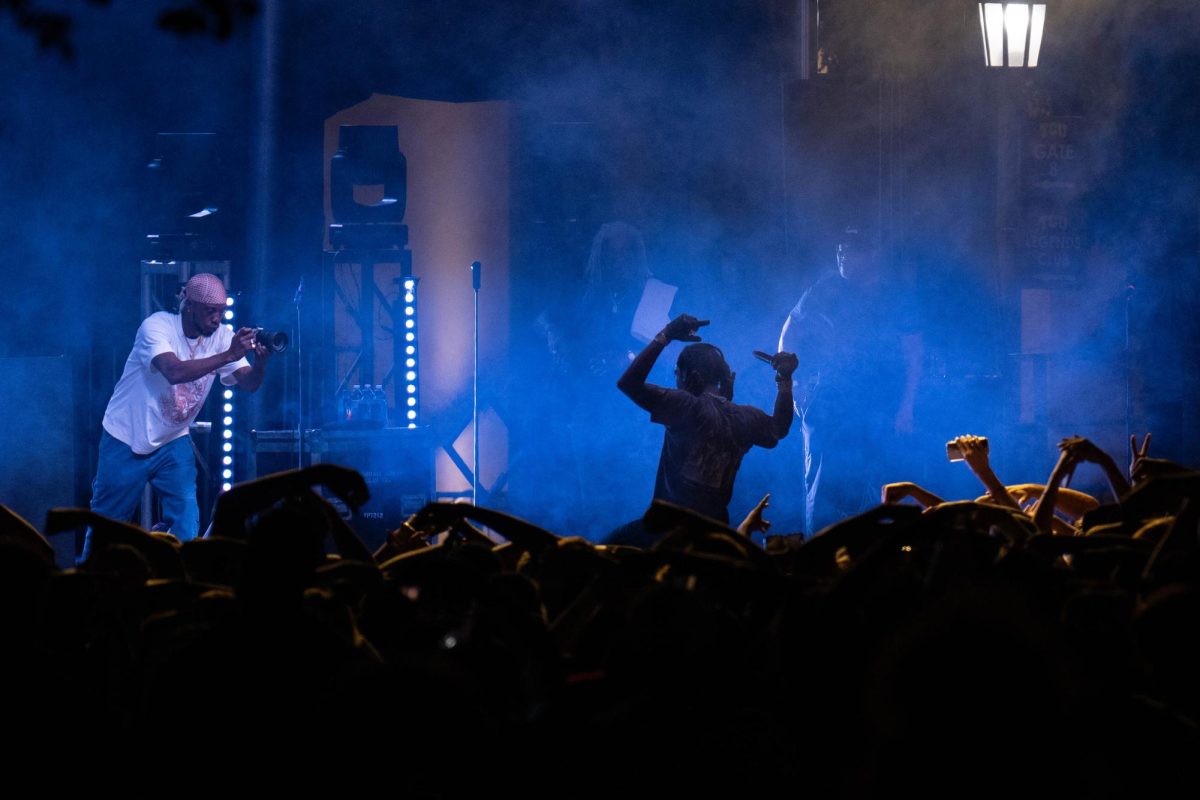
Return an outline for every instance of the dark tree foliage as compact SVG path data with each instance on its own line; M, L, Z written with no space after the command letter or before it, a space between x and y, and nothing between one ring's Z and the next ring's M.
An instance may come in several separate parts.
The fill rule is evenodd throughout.
M157 16L157 28L182 37L196 35L211 36L221 41L227 40L238 27L257 15L260 7L258 0L195 0L191 2L172 3ZM75 51L72 35L75 21L71 14L58 10L50 11L40 7L36 0L0 0L0 12L6 12L20 29L36 37L40 50L57 51L61 58L68 61L74 57ZM112 0L84 0L94 6L109 6Z
M255 0L195 0L197 1L177 5L163 12L158 18L158 27L181 36L198 34L215 36L218 40L224 41L230 37L238 25L256 16L259 10L259 3Z

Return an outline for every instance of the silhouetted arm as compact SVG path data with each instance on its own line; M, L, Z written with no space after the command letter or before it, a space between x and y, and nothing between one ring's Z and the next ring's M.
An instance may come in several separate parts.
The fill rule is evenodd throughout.
M356 509L369 499L369 490L361 474L352 469L322 462L299 470L291 470L261 477L253 481L238 484L218 497L211 527L212 535L245 540L245 520L252 515L260 513L280 499L307 491L314 485L323 485L349 506Z
M523 519L502 512L468 503L428 503L406 523L410 529L429 531L439 531L453 526L465 518L481 523L520 548L534 553L557 544L560 537Z
M748 537L755 532L767 533L771 526L770 522L763 517L763 512L769 504L770 495L768 492L738 526L737 531L744 536Z
M963 455L963 460L986 488L993 502L1021 512L1020 505L1009 495L1005 486L997 477L990 466L988 452L981 438L976 436L960 436L955 439Z
M617 388L625 394L644 410L651 411L657 395L653 388L646 381L650 372L666 345L673 340L696 342L701 341L696 332L699 328L709 324L709 320L700 320L687 314L682 314L671 321L644 347L629 365L617 382Z
M640 407L648 411L652 410L653 402L656 396L646 381L651 370L669 341L660 332L640 351L618 380L617 387Z
M1112 457L1086 438L1080 437L1072 437L1064 440L1060 446L1070 450L1072 457L1075 461L1082 461L1094 463L1100 466L1116 499L1120 500L1129 490L1129 484Z
M1075 462L1071 452L1068 448L1063 448L1059 459L1046 483L1041 497L1038 502L1033 517L1038 530L1046 534L1053 534L1052 522L1060 483L1073 471Z
M913 498L917 503L926 508L944 503L943 499L914 483L910 482L898 482L884 485L881 492L881 504L897 504L907 497Z
M783 439L789 434L794 414L793 387L793 375L798 366L798 358L794 353L781 352L774 355L772 364L776 370L776 375L775 379L777 390L772 417L772 425L777 439Z

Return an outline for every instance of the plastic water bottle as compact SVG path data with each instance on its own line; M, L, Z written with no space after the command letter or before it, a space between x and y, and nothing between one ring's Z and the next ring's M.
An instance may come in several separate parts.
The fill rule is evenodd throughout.
M388 420L388 403L386 393L382 385L375 385L374 392L375 418L381 422L385 428Z
M376 406L374 392L374 388L370 385L363 385L362 392L362 400L360 406L360 419L370 422L374 422L376 418Z
M350 391L345 419L348 421L354 421L362 418L363 390L361 385L354 385Z

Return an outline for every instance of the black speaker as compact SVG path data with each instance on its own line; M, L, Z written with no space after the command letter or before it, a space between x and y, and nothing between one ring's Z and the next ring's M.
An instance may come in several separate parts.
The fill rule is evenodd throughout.
M308 466L311 462L309 442L316 431L311 430L305 431L305 447L302 461L297 458L299 435L297 429L279 431L275 430L261 431L251 430L251 438L253 445L253 460L251 466L251 472L255 478L304 466Z

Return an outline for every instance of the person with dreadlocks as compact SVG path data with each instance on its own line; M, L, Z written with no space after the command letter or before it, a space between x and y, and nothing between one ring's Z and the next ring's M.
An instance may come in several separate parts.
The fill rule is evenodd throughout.
M235 332L219 322L228 302L223 280L210 273L198 273L184 285L179 313L156 312L143 321L104 415L97 470L92 489L91 510L119 521L131 521L147 482L156 489L161 498L162 521L176 538L187 541L197 536L199 519L196 490L196 466L188 430L204 403L217 375L223 384L254 392L260 387L272 351L256 343L254 328L242 328ZM90 554L91 537L88 531L83 558ZM254 351L253 366L244 356Z
M638 354L616 384L621 391L651 415L651 421L666 427L653 498L669 501L728 524L728 508L736 476L744 455L753 446L772 448L789 433L792 421L792 375L799 363L795 354L780 352L771 358L776 372L777 393L772 414L733 402L734 375L719 348L701 341L696 331L710 322L684 314L670 321ZM675 370L676 390L645 382L658 357L671 341L692 342L681 351Z
M562 294L548 301L533 330L545 341L547 362L533 357L521 366L529 371L525 379L554 387L553 391L532 392L520 403L524 433L517 432L514 440L529 445L513 459L522 463L512 482L515 503L532 502L528 510L546 526L596 540L610 530L613 515L624 517L645 504L645 489L655 469L654 454L640 450L641 414L611 387L637 353L669 319L669 306L676 288L653 277L642 233L630 223L615 221L604 223L594 236L584 272L561 284ZM527 501L520 497L523 490L531 492Z

